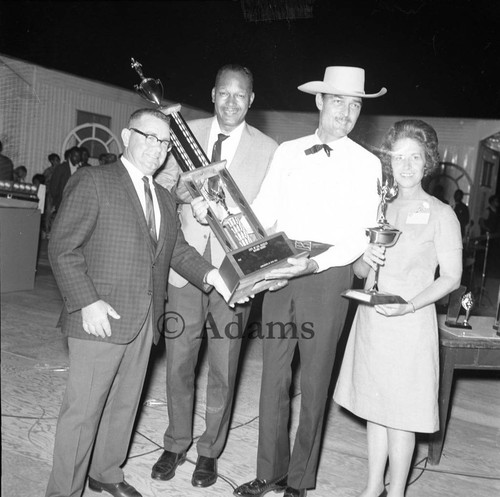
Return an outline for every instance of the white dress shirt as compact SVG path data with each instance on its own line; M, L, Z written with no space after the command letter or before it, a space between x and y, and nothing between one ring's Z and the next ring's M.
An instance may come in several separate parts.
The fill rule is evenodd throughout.
M207 149L209 151L209 160L211 160L212 149L218 137L218 133L222 133L229 136L221 143L221 160L227 160L226 169L229 170L239 144L245 124L245 122L243 122L229 134L221 130L217 118L214 116L210 132Z
M70 159L68 159L68 163L70 170L70 174L72 175L78 170L78 166L73 164Z
M320 271L333 267L346 265L357 259L364 251L368 242L365 229L376 225L379 200L377 189L377 180L381 175L381 165L377 157L347 137L328 143L332 150L329 158L324 150L307 156L304 151L314 145L321 143L317 133L281 144L276 151L268 173L256 198L252 204L252 208L268 233L282 231L291 239L321 242L333 245L329 250L313 258L317 263Z
M157 239L159 236L159 232L161 219L161 215L159 205L156 194L155 187L152 176L151 175L145 175L136 167L122 155L121 160L128 172L138 196L145 216L146 216L146 199L144 187L143 177L147 176L152 194L155 219L155 224Z

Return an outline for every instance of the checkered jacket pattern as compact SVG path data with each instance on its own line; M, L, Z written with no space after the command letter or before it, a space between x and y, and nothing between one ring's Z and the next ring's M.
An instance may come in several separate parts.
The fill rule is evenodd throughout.
M49 259L65 305L60 320L64 333L68 336L92 340L103 340L83 331L80 309L100 299L111 305L122 318L118 320L110 318L112 336L106 339L110 343L127 344L136 337L145 321L152 305L153 325L156 343L159 339L165 300L169 267L173 268L184 277L200 288L206 289L203 283L204 275L213 267L187 244L180 229L174 200L166 189L155 183L155 188L161 211L161 222L157 246L153 246L142 207L129 175L122 163L119 161L111 165L82 168L71 177L64 191L63 200L52 229L49 245Z

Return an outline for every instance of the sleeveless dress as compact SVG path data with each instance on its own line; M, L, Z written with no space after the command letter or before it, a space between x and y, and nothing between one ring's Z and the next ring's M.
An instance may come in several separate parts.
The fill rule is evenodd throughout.
M361 418L395 429L432 433L439 429L438 407L439 359L438 329L435 308L433 304L403 316L386 317L376 312L373 307L359 304L351 330L334 396L335 401ZM411 300L434 281L438 258L445 259L451 252L463 250L459 222L451 207L430 196L417 200L396 199L387 207L387 221L402 232L398 241L393 247L386 248L386 264L380 268L378 287L380 291L400 295L406 300ZM371 288L374 278L374 271L370 271L365 288Z

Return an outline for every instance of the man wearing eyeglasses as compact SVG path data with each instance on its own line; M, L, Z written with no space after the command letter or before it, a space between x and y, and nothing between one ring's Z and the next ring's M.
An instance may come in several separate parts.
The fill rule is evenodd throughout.
M169 117L156 110L142 109L133 113L121 135L125 148L120 160L104 167L82 168L70 178L65 189L59 213L53 226L49 247L49 257L64 303L61 319L63 331L68 338L70 368L68 380L56 431L53 466L46 497L78 496L82 494L88 473L90 489L97 492L105 491L115 497L141 497L140 493L125 480L121 467L126 458L148 362L151 344L158 343L166 293L167 276L170 266L203 291L209 291L212 284L228 298L228 292L216 269L187 244L178 225L175 202L170 193L153 180L153 175L164 162L170 147Z
M169 424L164 435L164 451L151 471L154 479L169 480L174 476L177 466L185 461L187 452L193 440L192 426L194 406L195 369L203 334L206 328L208 364L209 369L206 396L205 430L197 442L198 459L192 478L192 485L196 487L208 487L217 481L217 459L221 453L227 437L242 335L249 316L250 304L231 307L215 292L205 294L172 270L169 278L169 298L165 311L180 315L185 325L183 333L166 342L167 366L167 399ZM226 167L247 200L251 202L257 194L271 158L277 146L276 142L245 122L247 112L254 100L252 72L239 65L226 65L219 69L211 95L215 113L213 117L189 122L189 127L211 161L227 160ZM176 188L180 170L172 156L157 177L159 183L173 190L181 203L179 209L182 229L187 241L218 268L226 254L208 226L200 225L193 216L190 204L192 199L185 189ZM231 335L225 331L231 326Z

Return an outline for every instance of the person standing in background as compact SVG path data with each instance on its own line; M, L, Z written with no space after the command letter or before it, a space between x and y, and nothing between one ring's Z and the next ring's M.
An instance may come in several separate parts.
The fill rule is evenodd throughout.
M464 193L461 189L457 189L454 194L454 211L459 221L461 229L462 239L464 239L466 234L466 227L468 226L470 219L469 210L467 206L463 201Z
M60 157L57 153L52 153L48 155L48 160L51 165L42 172L45 177L46 191L46 197L45 210L43 216L43 234L46 238L50 238L50 232L54 214L54 206L52 196L50 192L50 186L51 180L55 170L61 163Z
M13 181L19 183L24 183L26 182L27 172L27 168L22 165L15 168L14 167L13 176Z
M80 149L75 146L67 151L67 160L57 166L52 174L49 187L49 194L51 195L53 204L54 212L57 213L60 204L62 200L64 189L70 177L76 172L80 165L81 161L81 156Z
M12 160L8 157L2 154L3 149L3 145L0 140L0 180L13 181L13 176L14 166Z
M88 149L85 147L80 147L81 161L79 167L87 167L92 165L88 162L89 160L90 155Z

